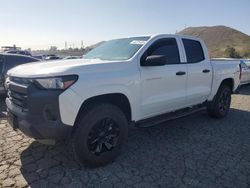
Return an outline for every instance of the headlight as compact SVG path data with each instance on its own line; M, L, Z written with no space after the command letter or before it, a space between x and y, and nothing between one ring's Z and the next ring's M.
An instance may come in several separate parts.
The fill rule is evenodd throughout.
M9 88L10 78L7 76L4 83L4 86L6 90Z
M41 78L33 79L33 82L41 89L45 89L60 90L64 90L68 88L72 85L77 81L78 77L77 75L72 75L68 76L63 76L55 77L45 78Z

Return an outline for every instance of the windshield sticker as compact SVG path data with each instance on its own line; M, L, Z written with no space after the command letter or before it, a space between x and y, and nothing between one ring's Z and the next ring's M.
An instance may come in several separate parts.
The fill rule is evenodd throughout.
M134 40L129 43L131 44L139 45L143 45L147 42L146 41L138 40Z

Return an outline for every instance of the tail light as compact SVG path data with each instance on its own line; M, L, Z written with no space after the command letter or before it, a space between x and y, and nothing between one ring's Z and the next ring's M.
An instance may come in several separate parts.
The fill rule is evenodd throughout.
M242 77L242 67L240 63L239 65L240 72L239 77L240 81Z

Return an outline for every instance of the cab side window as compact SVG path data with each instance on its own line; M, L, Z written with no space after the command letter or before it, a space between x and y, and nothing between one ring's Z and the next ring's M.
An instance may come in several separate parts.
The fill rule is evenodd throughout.
M183 44L185 49L187 59L187 63L197 63L203 61L205 58L204 54L203 49L199 41L188 39L182 39Z
M180 63L180 59L178 47L177 43L175 38L167 38L165 39L161 39L153 43L149 48L144 54L142 57L141 61L145 61L145 59L149 56L158 55L162 55L166 57L166 65L169 64L178 64Z

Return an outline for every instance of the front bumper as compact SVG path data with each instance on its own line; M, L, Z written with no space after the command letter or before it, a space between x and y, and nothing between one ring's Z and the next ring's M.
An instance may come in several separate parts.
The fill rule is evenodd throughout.
M59 110L59 102L58 98L61 92L57 91L52 91L40 90L34 87L35 86L30 86L25 89L19 89L20 85L12 84L8 91L8 97L6 98L6 102L8 114L8 118L10 122L14 129L18 129L28 136L35 139L40 140L58 140L65 139L69 138L71 134L72 126L66 125L61 122ZM14 97L14 100L10 95L11 92L17 92L12 96L17 96L18 92L25 93L26 98L25 107L19 106Z

